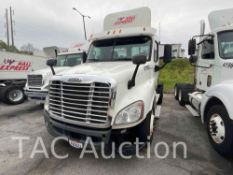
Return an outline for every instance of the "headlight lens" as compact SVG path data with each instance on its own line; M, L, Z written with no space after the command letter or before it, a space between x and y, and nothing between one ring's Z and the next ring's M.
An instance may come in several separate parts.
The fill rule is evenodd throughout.
M44 105L44 110L47 111L49 110L49 98L47 94Z
M115 122L116 125L126 124L133 123L139 120L143 117L144 109L144 105L143 101L138 101L128 106L119 112L116 117Z

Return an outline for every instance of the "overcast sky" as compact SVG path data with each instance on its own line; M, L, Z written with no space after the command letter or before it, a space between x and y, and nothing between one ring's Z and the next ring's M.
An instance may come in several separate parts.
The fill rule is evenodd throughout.
M31 43L36 47L41 49L46 46L56 45L62 47L69 47L75 43L83 41L84 37L83 32L82 19L71 7L75 7L83 13L91 16L91 19L86 19L87 32L88 36L92 33L100 32L102 30L103 20L106 14L143 6L149 6L152 12L152 26L158 29L158 24L161 23L161 39L162 43L182 43L186 50L188 39L193 35L199 33L199 23L201 19L207 20L208 13L213 10L233 7L233 0L0 0L0 40L6 41L5 20L4 16L6 7L7 9L10 5L14 9L15 33L15 40L16 46L20 48L25 43Z

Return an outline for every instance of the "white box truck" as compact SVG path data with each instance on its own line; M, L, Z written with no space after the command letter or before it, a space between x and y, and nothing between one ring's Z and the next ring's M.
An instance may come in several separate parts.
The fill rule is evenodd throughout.
M44 107L44 116L46 125L50 134L56 136L64 136L68 138L71 145L82 147L87 138L91 138L97 147L103 143L108 144L113 141L118 145L125 141L129 141L133 144L124 146L124 150L134 150L135 146L133 143L137 137L143 143L152 141L154 128L153 127L155 116L159 116L159 112L162 101L162 86L158 84L159 71L163 66L159 66L158 49L159 46L158 39L155 34L155 29L151 27L151 13L149 8L145 7L112 14L106 16L104 22L104 31L91 36L91 41L86 63L75 67L68 71L53 77L50 82L49 91ZM165 45L164 65L171 61L171 45ZM51 62L47 63L52 66Z
M27 82L25 88L25 93L28 98L29 101L32 101L37 103L38 104L44 104L45 99L48 93L49 81L53 74L49 67L47 68L42 69L29 73L27 77ZM82 63L83 61L83 54L87 55L86 54L86 49L87 51L88 44L79 44L77 47L68 49L66 52L63 52L59 53L56 59L57 63L55 67L54 68L55 73L60 73L74 66Z
M206 127L210 142L212 144L216 151L225 156L233 156L233 77L232 79L233 71L233 9L227 9L225 10L215 11L209 14L209 20L211 32L205 35L205 24L203 20L201 23L201 30L200 35L193 37L189 42L189 55L191 55L190 60L191 64L195 67L195 75L194 84L177 84L175 88L175 96L181 105L186 105L186 106L194 116L201 116L201 120L206 126ZM198 44L196 38L200 38Z
M32 55L28 55L8 52L0 51L0 97L1 101L2 101L9 104L18 104L23 102L25 98L25 97L23 89L25 85L27 76L28 73L46 67L46 63L47 59L44 57Z

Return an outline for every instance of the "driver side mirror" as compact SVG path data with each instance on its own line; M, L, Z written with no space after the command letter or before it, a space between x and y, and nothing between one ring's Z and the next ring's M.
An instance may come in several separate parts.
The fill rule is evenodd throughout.
M53 75L55 75L55 71L53 67L54 66L57 64L57 60L55 59L49 59L48 61L47 59L47 64L51 69Z
M188 53L190 56L195 55L196 51L196 39L191 39L190 41L189 39L188 48Z
M146 63L147 59L148 58L144 55L137 55L132 58L133 64L139 65L144 64Z
M172 45L166 44L164 47L164 63L166 64L171 62L172 58Z
M51 66L49 67L54 66L57 64L57 60L55 59L51 59L47 60L47 64L46 62L47 66Z
M135 69L132 77L131 80L128 81L128 89L130 89L135 86L135 81L136 77L139 67L141 64L145 64L147 60L147 57L144 55L137 55L133 57L132 60L133 64L136 64L136 68Z
M82 62L85 63L87 59L87 53L84 51L82 55Z

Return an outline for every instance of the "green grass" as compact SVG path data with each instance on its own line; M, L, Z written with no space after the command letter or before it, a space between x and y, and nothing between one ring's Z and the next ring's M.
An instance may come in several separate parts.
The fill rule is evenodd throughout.
M172 93L173 90L175 85L177 82L184 83L193 83L194 75L194 67L191 66L188 60L189 59L174 59L171 63L167 64L165 68L161 70L160 75L159 82L164 84L164 92L167 93Z

